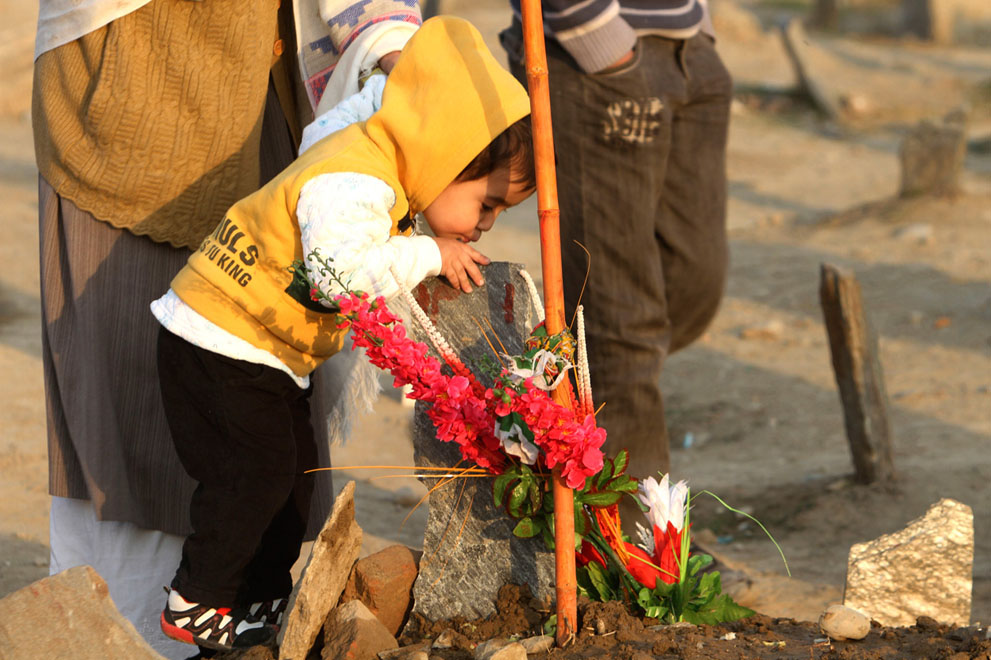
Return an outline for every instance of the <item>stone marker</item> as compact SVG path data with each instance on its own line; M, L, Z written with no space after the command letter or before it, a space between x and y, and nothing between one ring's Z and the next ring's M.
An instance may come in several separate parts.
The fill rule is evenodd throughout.
M960 110L949 114L939 123L925 120L916 125L902 141L899 152L901 169L900 195L904 197L920 195L933 195L952 196L959 192L960 186L959 182L967 149L966 114Z
M355 483L350 481L335 500L333 509L315 541L302 576L289 602L289 612L281 633L279 660L304 660L313 644L328 614L337 604L360 549L362 533L354 518L354 493Z
M833 640L859 640L865 638L870 630L870 618L858 611L840 604L831 604L819 618L818 623L821 631Z
M341 598L341 603L353 600L361 600L389 631L391 635L396 635L404 623L411 604L411 589L417 574L417 554L406 546L396 544L361 559L355 564Z
M120 614L109 595L107 584L91 566L79 566L37 581L0 599L0 657L4 660L37 660L51 658L70 658L74 660L104 660L108 658L126 658L130 660L149 660L162 659L137 632L133 625Z
M820 299L829 340L832 363L843 409L845 428L853 460L856 482L863 484L875 483L889 484L895 477L890 427L887 410L888 402L879 356L877 336L864 311L860 286L854 275L830 264L821 264Z
M902 0L902 12L905 32L943 44L962 44L985 45L991 42L991 3L986 0Z
M931 506L924 516L911 522L903 530L851 547L843 604L859 611L886 626L912 626L920 616L928 616L941 623L967 626L970 620L974 542L973 515L971 507L951 499L943 499Z
M830 118L838 120L843 118L843 107L841 101L843 94L832 86L837 77L829 74L837 68L833 56L808 37L799 19L792 19L780 27L784 48L790 59L800 88L811 100L816 107Z
M554 598L554 558L540 539L520 539L511 534L516 522L493 504L491 478L456 479L434 491L429 498L429 512L419 573L413 589L414 605L412 612L432 621L460 616L470 619L493 615L499 588L507 583L527 584L535 598ZM487 284L468 294L460 293L438 278L429 279L414 290L417 301L464 362L479 376L478 366L485 359L498 363L479 327L484 328L495 346L502 352L489 329L489 323L509 354L518 354L529 331L539 320L519 265L496 262L482 269ZM457 447L437 441L433 423L426 417L424 404L417 403L414 427L414 457L417 465L452 466L461 460ZM424 342L422 331L410 324L411 335ZM429 489L439 482L435 479L423 480Z
M375 615L359 600L353 600L339 606L327 617L322 654L323 660L375 660L382 651L397 649L398 645L394 637Z

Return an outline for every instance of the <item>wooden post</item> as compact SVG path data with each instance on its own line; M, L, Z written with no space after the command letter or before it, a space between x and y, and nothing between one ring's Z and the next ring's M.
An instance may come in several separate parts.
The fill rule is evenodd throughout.
M551 336L565 330L563 286L556 174L544 34L540 0L522 0L521 4L528 89L530 97L536 174L546 329ZM556 468L552 477L553 489L555 535L557 627L556 638L559 647L571 639L577 629L577 615L574 525L574 496L561 477L560 468ZM569 407L573 404L565 383L552 394L556 402Z
M843 407L846 432L852 455L856 482L866 484L875 482L888 483L895 478L887 406L887 399L878 352L877 337L864 314L860 287L854 275L829 264L821 264L820 298L830 345L833 367Z
M836 30L838 23L838 13L837 0L816 0L809 22L810 26L821 29Z

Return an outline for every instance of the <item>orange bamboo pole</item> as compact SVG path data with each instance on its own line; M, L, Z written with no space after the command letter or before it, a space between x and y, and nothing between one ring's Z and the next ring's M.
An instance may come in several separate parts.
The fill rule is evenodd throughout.
M551 114L543 24L540 0L522 0L521 7L525 48L528 89L530 95L536 175L543 282L547 333L553 335L565 329L565 322L558 203ZM577 619L574 524L574 494L562 480L559 467L552 477L554 502L557 619L556 639L559 646L567 642L577 630ZM572 402L565 383L554 392L554 400L571 408Z

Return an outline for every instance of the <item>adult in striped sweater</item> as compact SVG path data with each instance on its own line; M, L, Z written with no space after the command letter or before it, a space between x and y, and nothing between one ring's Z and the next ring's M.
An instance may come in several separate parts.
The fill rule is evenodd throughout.
M612 454L624 447L631 451L631 473L642 476L669 471L669 451L659 379L666 356L696 340L713 318L722 295L727 267L725 152L732 86L730 77L717 54L704 0L543 0L561 215L566 305L570 317L579 302L584 305L592 385L598 402L606 403L597 420L609 431L605 451ZM525 79L518 0L511 0L517 18L501 37L517 78Z

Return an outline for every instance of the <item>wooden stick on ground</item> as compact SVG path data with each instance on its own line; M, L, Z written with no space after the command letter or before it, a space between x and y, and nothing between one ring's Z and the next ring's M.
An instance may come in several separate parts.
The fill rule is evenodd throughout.
M830 344L832 362L844 412L845 425L854 465L856 482L864 484L876 482L888 483L895 479L890 432L887 410L887 399L879 356L877 337L864 314L860 286L854 275L829 264L821 264L820 299Z

